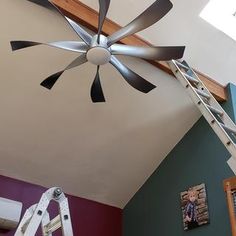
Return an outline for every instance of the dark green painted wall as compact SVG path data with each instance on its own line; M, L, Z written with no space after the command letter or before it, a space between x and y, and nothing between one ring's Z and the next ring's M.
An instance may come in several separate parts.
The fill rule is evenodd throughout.
M202 117L176 146L152 175L127 205L124 210L123 217L123 236L180 236L184 235L197 236L230 236L230 228L225 195L223 191L222 184L223 179L233 176L233 173L228 166L226 162L230 155L206 122ZM210 217L210 224L185 233L182 226L182 218L180 206L180 198L179 193L187 188L201 183L205 183L207 188ZM228 114L234 119L236 106L236 88L233 84L228 86L230 97L228 103L223 105Z

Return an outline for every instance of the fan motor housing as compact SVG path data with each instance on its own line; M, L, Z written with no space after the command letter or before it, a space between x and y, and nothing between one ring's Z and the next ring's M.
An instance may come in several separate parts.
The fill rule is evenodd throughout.
M111 53L109 48L107 45L107 39L104 35L100 35L99 43L98 40L98 35L95 35L92 40L91 44L86 56L88 61L95 65L102 65L106 64L110 61L111 57Z

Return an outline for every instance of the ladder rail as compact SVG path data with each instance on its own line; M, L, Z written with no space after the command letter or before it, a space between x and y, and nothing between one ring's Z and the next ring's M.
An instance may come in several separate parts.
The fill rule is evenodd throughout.
M50 201L49 200L47 196L48 195L44 193L41 198L40 201L37 205L32 216L32 217L29 222L23 235L26 236L30 236L35 235L37 231L40 224L41 223L45 213Z
M223 122L228 124L226 125L229 126L231 128L236 130L236 126L235 124L229 116L224 110L222 107L214 97L215 96L212 96L210 92L206 86L204 84L198 77L196 73L193 69L189 67L195 78L197 78L199 81L199 85L197 85L202 87L204 92L210 95L211 97L209 101L210 101L210 105L215 108L219 110L223 110L224 111L224 115L222 119Z
M59 202L60 214L61 220L61 224L63 235L64 236L69 236L69 235L73 236L73 232L71 222L69 211L68 203L68 199L66 197L64 200Z
M34 205L27 209L22 219L21 220L15 233L14 236L24 236L24 233L31 219L35 209L37 205L36 203L35 205Z
M174 74L179 81L186 89L190 97L212 128L221 141L227 149L236 160L236 145L232 139L218 120L209 107L209 106L197 92L190 82L186 77L184 72L180 69L179 61L177 65L176 61L173 60L169 62L169 65ZM220 105L205 86L197 76L195 72L188 66L184 65L184 69L192 72L195 78L199 83L195 85L197 89L202 91L210 96L209 103L212 107L218 110L223 112L223 116L221 118L224 124L228 126L231 130L236 130L236 127L234 123Z

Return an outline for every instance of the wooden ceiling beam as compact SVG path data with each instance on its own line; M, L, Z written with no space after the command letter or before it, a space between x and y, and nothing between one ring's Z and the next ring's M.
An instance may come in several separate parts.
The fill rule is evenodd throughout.
M97 30L98 18L98 12L84 4L78 0L52 0L63 12L67 16L79 23L92 30ZM218 83L207 76L197 71L196 72L199 77L203 82L209 90L219 102L223 102L227 100L227 95L226 88ZM140 37L136 35L131 36L121 40L120 42L124 44L130 45L145 46L153 46L148 42ZM106 18L103 29L103 33L106 35L110 35L115 32L121 28L118 24ZM153 65L171 75L174 75L166 62L152 61L148 61Z

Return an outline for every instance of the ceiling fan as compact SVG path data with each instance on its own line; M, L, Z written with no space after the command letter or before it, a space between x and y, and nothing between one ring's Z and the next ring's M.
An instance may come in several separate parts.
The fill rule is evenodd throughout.
M97 70L95 78L92 85L90 94L93 102L105 102L105 99L101 84L99 72L100 66L110 62L120 73L126 81L134 88L146 94L156 87L123 64L115 55L125 55L150 60L167 61L173 59L178 59L183 56L185 48L184 46L158 47L142 47L117 44L120 40L145 29L157 22L169 12L174 5L168 0L157 0L141 14L130 23L111 35L107 37L102 34L102 29L110 4L110 0L99 0L99 13L98 32L96 35L92 35L82 28L80 25L64 15L50 0L26 0L37 4L54 11L65 19L82 41L60 41L48 43L44 43L29 41L11 41L11 46L13 51L37 45L45 45L79 53L81 54L64 69L46 78L40 85L50 90L65 71L89 62L97 66Z

